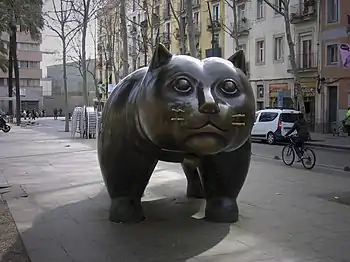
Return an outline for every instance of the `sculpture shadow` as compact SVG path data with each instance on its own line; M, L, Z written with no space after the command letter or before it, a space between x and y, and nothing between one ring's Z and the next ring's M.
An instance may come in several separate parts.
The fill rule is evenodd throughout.
M44 213L35 219L32 228L21 234L30 256L34 262L47 260L60 259L55 261L66 261L63 257L58 259L58 252L51 250L62 248L75 261L93 262L102 261L141 261L145 262L150 261L185 261L202 253L212 248L225 238L230 229L230 224L219 224L211 223L201 219L197 219L190 217L198 211L201 200L187 199L183 192L171 192L172 196L161 199L147 201L143 202L144 211L146 216L145 220L136 224L123 224L113 223L108 220L109 198L105 190L102 190L97 196L92 198L75 203L65 205ZM164 185L151 186L152 195L162 192L164 193L169 185ZM172 182L171 187L177 188L176 182ZM41 249L37 250L39 242ZM36 261L35 257L42 257ZM55 242L56 247L51 247ZM56 253L55 257L50 256ZM145 199L147 200L147 190Z

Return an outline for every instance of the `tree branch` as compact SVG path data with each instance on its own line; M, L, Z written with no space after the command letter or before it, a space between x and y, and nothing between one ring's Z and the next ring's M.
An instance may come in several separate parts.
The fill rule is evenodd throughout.
M281 8L282 10L280 11L278 6L275 5L269 2L269 0L264 0L265 3L270 7L277 13L283 16L285 15L284 12L285 9L283 7Z

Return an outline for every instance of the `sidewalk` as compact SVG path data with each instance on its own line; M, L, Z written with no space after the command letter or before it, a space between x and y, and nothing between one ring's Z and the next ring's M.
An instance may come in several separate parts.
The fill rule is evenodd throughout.
M241 215L240 221L235 225L210 223L199 219L203 216L203 202L199 200L191 200L184 197L186 182L178 164L159 163L146 190L143 204L147 220L135 225L126 225L111 223L108 219L109 200L100 173L95 150L89 145L76 140L63 139L41 132L34 128L15 128L5 137L0 135L0 144L5 140L7 152L0 152L0 163L5 179L12 185L11 192L4 194L24 243L32 262L110 262L114 261L127 262L229 262L233 261L246 262L262 261L267 262L344 262L349 260L350 208L349 177L324 174L321 168L311 172L298 167L290 168L278 163L253 158L248 178L239 200ZM23 140L23 135L31 138Z
M334 136L332 134L312 133L311 134L311 141L307 142L307 144L317 147L324 147L328 148L341 149L350 150L350 137L346 135Z

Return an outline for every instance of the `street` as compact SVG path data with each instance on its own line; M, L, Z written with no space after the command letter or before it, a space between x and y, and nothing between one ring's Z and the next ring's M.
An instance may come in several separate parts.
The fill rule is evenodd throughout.
M316 161L316 166L319 167L344 170L344 167L350 166L350 150L342 150L327 148L312 148L315 152L317 160ZM40 124L36 128L42 132L53 135L64 137L70 137L70 133L63 133L64 127L63 117L58 120L54 120L51 118L40 118L36 121ZM281 155L284 144L276 145L269 145L265 143L258 141L253 141L252 152L253 156L266 158L273 159L277 156L281 159ZM84 142L92 145L93 147L95 144L95 140L84 141ZM75 137L79 137L78 133ZM81 138L76 138L79 140Z
M15 125L9 134L0 134L0 142L6 150L0 151L0 183L11 186L1 193L8 205L26 249L32 262L76 262L110 262L115 261L142 262L226 262L230 261L249 262L344 262L349 261L350 208L349 173L339 169L319 166L310 171L304 169L298 164L290 168L272 157L280 151L282 147L259 144L253 144L253 156L247 180L239 197L240 219L236 224L217 224L203 221L203 200L185 198L186 180L179 164L159 162L147 187L143 201L146 220L136 225L124 225L112 223L108 220L109 199L100 172L95 149L96 140L70 139L70 133L62 132L64 124L61 120L40 119L38 126L20 128ZM340 158L343 152L315 149L324 165L329 164L327 157ZM2 257L4 261L10 261L9 256L17 252L17 247L12 247ZM345 162L336 162L339 167ZM264 153L262 157L255 155Z

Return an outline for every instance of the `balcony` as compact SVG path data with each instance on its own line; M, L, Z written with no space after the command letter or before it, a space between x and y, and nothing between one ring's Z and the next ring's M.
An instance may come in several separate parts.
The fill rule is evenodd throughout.
M232 37L241 36L248 36L249 34L250 28L251 30L251 25L250 21L247 18L243 18L239 21L238 26L238 31L237 35L235 32L235 28L233 23L231 23L232 33Z
M136 47L131 45L129 45L128 52L129 52L129 56L133 57L137 56Z
M198 0L192 0L192 7L195 11L195 9L199 9L200 7L200 2L202 1Z
M133 35L137 34L137 27L134 25L130 25L129 30L131 35Z
M296 5L290 6L290 23L292 24L296 24L305 22L310 21L315 21L317 18L317 12L316 1L314 0L304 0L304 2L305 3Z
M171 17L171 12L170 8L166 8L164 9L163 18L165 20L169 20Z
M302 54L297 54L296 57L296 62L297 70L300 72L314 72L318 70L318 58L317 53L306 53ZM288 68L287 72L292 72L292 69L290 59L289 61Z
M207 30L210 31L212 30L217 31L221 29L221 20L219 18L215 17L214 16L212 23L210 18L207 19Z
M199 36L201 32L200 23L196 23L196 22L192 25L194 25L194 32L196 36Z

